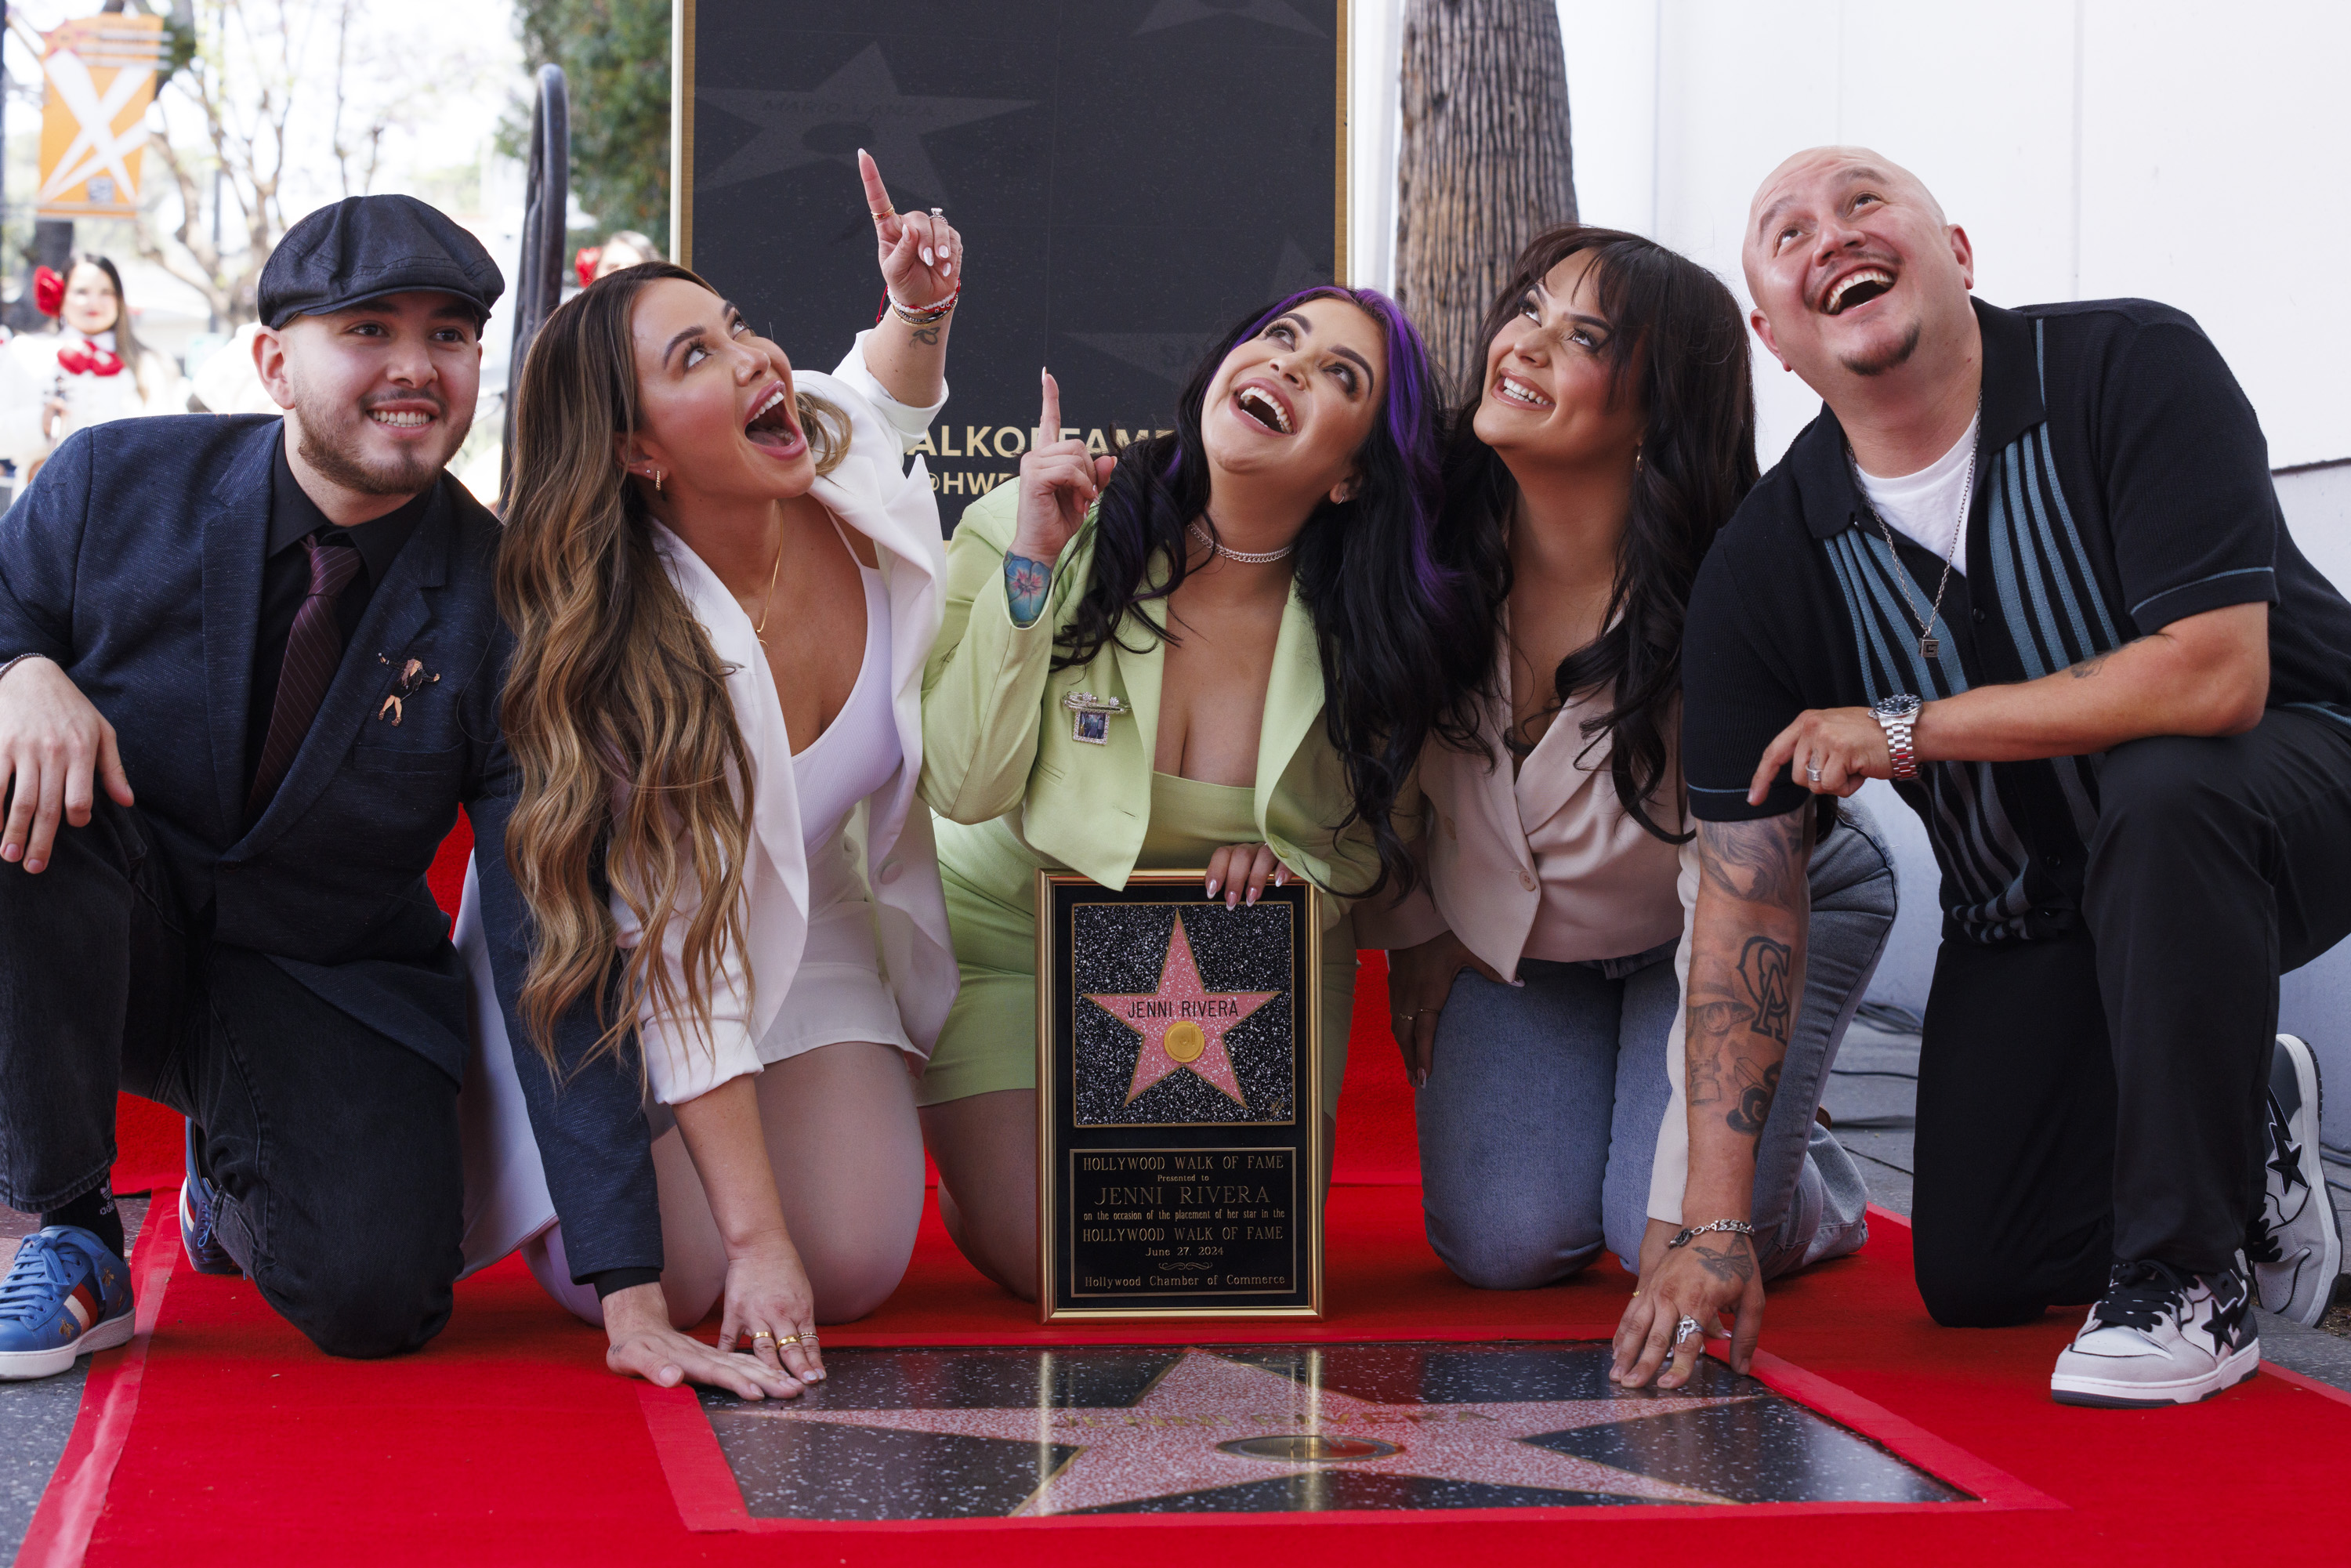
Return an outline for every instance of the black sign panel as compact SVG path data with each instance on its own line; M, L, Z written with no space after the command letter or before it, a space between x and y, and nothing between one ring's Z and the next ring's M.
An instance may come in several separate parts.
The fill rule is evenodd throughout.
M950 532L965 504L1013 475L1037 418L1039 367L1056 372L1067 431L1105 452L1170 423L1175 395L1201 352L1245 311L1344 271L1345 0L684 0L680 53L676 248L804 368L829 371L881 301L874 246L855 165L859 147L873 152L899 210L940 207L966 237L968 279L949 342L950 401L923 454Z
M1199 873L1138 872L1118 891L1066 873L1039 875L1040 1307L1046 1319L1319 1314L1322 1120L1314 1108L1319 1071L1320 894L1304 882L1267 890L1257 904L1232 908L1202 895Z

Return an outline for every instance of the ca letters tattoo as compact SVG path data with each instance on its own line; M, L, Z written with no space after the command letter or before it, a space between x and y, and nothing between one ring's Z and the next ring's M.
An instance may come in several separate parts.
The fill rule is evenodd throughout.
M1792 955L1791 946L1759 935L1747 938L1738 969L1751 1006L1750 1030L1785 1044L1789 1037L1791 1015L1791 962Z

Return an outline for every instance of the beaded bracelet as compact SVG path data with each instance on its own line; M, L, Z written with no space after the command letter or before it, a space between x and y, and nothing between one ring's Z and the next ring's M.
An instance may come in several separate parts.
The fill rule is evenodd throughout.
M910 326L920 328L934 325L954 310L959 298L961 287L959 283L946 297L925 307L910 308L902 305L885 290L881 306L877 308L876 322L881 321L885 314L893 314Z

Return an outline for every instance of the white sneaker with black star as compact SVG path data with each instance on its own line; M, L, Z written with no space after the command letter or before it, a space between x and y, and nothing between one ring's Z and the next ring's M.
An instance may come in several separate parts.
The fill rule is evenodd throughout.
M2316 1058L2307 1044L2296 1037L2282 1033L2276 1038L2266 1102L2264 1196L2262 1211L2249 1230L2247 1248L2262 1307L2304 1325L2316 1326L2329 1307L2343 1261L2342 1235L2320 1155L2321 1085Z
M2259 1340L2250 1314L2251 1291L2241 1256L2234 1266L2213 1275L2189 1276L2158 1261L2143 1260L2116 1266L2105 1296L2095 1305L2071 1346L2059 1355L2052 1378L2052 1395L2058 1403L2106 1407L2147 1407L2201 1401L2254 1375L2260 1359Z

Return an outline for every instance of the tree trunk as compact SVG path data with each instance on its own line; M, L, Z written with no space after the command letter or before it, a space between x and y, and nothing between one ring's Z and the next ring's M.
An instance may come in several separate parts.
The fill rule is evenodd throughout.
M1406 0L1403 38L1396 280L1398 298L1424 333L1440 372L1459 394L1479 385L1476 330L1521 247L1539 232L1576 219L1562 37L1555 0Z

